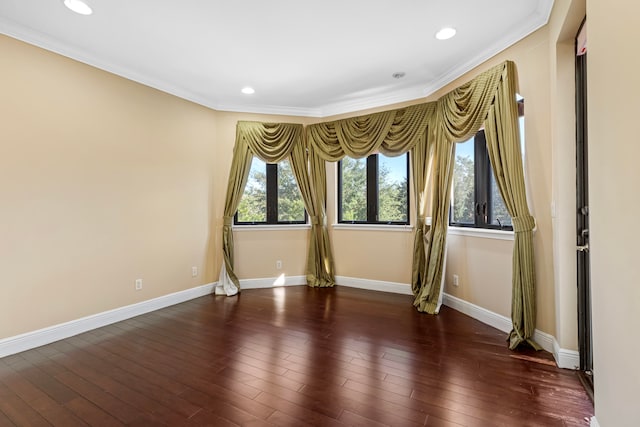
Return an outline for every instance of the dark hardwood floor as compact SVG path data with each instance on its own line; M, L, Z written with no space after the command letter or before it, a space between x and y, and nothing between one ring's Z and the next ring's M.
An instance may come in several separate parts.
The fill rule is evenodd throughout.
M260 290L247 290L237 297L208 296L141 316L19 354L0 359L0 426L82 425L255 426L384 426L587 426L594 409L575 372L556 368L549 353L526 350L511 353L507 348L505 334L444 306L439 316L420 314L411 306L412 297L340 287L332 289L312 289L303 286Z

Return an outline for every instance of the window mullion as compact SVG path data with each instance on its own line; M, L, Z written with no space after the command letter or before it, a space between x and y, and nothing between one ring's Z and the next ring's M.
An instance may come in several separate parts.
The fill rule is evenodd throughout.
M340 223L342 221L343 217L343 180L342 159L337 164L337 195L337 217ZM326 206L326 199L325 204Z
M406 155L406 212L407 214L406 219L406 223L409 224L410 222L410 200L411 194L410 187L411 189L410 183L411 179L410 162L410 152L407 152Z
M267 190L266 188L267 198L267 224L278 224L278 183L277 164L266 164L266 171L267 177L266 182Z
M489 178L489 172L488 155L486 147L485 131L479 131L474 138L475 164L475 199L476 203L475 208L475 225L478 227L484 227L487 225L488 211L488 197L490 181Z
M378 222L378 155L371 155L367 157L367 222L372 223Z

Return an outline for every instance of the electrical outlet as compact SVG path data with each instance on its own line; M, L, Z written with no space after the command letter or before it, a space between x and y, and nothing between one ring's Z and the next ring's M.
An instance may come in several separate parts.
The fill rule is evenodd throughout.
M458 275L454 274L453 277L453 285L457 287L458 285L459 287L459 279Z
M282 262L281 260L277 260L276 263L276 269L278 270L282 269Z
M142 290L143 284L143 280L141 279L136 279L135 282L135 290L137 291Z
M198 268L197 266L193 266L192 269L192 277L197 277L198 273Z

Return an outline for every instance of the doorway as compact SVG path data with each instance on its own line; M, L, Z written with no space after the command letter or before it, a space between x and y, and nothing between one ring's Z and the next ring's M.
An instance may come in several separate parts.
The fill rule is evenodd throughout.
M588 177L588 142L587 119L587 53L586 22L585 18L576 37L576 145L576 232L577 254L578 328L578 339L580 359L580 378L593 401L593 381L594 383L591 314L590 260L589 251L589 210Z

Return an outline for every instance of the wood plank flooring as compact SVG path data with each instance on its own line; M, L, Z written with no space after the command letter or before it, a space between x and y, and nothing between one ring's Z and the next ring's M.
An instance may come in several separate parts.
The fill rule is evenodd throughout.
M337 287L332 289L315 289L295 287L243 291L238 297L208 296L121 322L42 347L0 359L0 426L264 426L587 426L594 409L575 372L556 368L549 353L526 350L512 352L507 349L505 334L444 306L439 316L422 315L414 309L408 296Z

